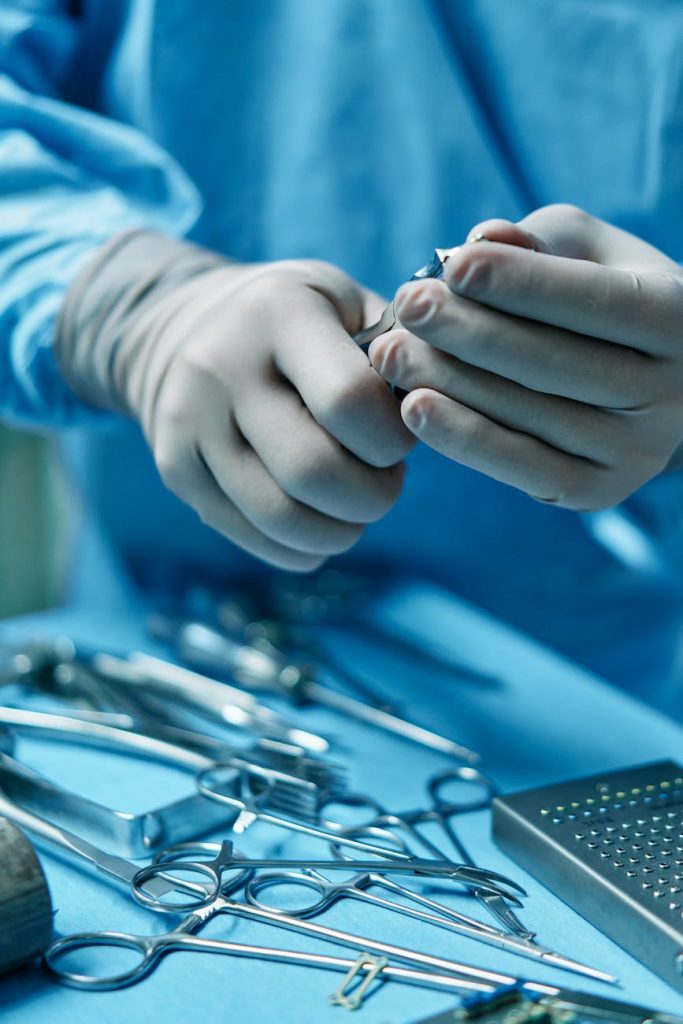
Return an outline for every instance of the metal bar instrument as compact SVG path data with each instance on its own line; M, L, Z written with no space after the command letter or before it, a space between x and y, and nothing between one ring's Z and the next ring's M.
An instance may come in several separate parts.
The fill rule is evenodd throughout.
M320 705L428 748L471 763L479 761L479 755L461 744L407 720L321 684L303 673L300 666L286 662L267 648L262 649L237 643L220 630L200 622L156 614L150 621L150 631L155 638L170 644L180 659L197 669L233 678L241 684L251 689L276 693L299 705L310 703ZM140 663L135 654L133 660Z

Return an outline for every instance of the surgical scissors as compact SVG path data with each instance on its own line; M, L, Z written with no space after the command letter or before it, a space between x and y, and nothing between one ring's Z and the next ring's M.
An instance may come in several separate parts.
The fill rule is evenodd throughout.
M475 863L457 834L450 820L459 814L487 808L496 794L496 788L493 782L479 770L470 766L455 766L434 774L427 780L426 787L430 802L426 807L400 812L391 812L372 796L355 793L332 795L321 803L320 811L324 813L325 807L340 806L368 811L370 815L352 826L345 827L340 823L321 816L322 823L345 840L362 833L369 827L395 830L403 841L401 845L410 852L416 843L433 857L444 858L445 854L418 826L430 823L438 824L463 863L473 867ZM504 895L483 884L474 890L475 897L500 924L519 938L529 940L535 935L527 929L512 911ZM454 784L464 788L465 795L459 799L445 799L444 790ZM333 849L340 855L335 843Z
M235 851L232 842L226 840L221 844L180 843L170 847L148 865L139 869L132 881L132 894L138 902L153 909L159 909L159 898L146 888L153 879L167 876L167 864L172 862L175 870L182 872L182 876L198 875L204 885L196 887L202 895L177 903L163 902L163 910L200 909L214 900L221 893L223 872L264 867L341 869L345 867L344 862L300 860L286 862L278 860L262 860L247 858ZM444 860L432 861L416 858L375 861L354 865L363 869L390 873L445 877L471 887L481 884L481 869L458 866ZM209 860L182 859L184 855L200 849L201 853L208 850L216 851L216 856Z
M360 871L343 882L333 883L316 869L309 867L302 871L282 870L260 873L247 882L245 893L248 903L279 913L284 912L259 898L264 891L277 888L284 889L296 887L312 890L314 894L311 901L294 909L288 908L287 913L295 917L308 918L317 916L341 898L351 898L402 914L469 937L487 944L601 981L613 981L612 977L604 972L533 943L482 924L383 876L384 868L380 871ZM367 891L371 887L380 888L431 909L431 913L390 900Z
M229 895L236 887L234 869L224 885L222 878L217 896L208 906L198 906L190 902L185 904L186 909L196 908L190 916L196 919L191 931L222 912L272 924L298 933L311 935L322 940L391 957L403 963L495 985L514 983L516 979L500 973L400 947L373 939L361 937L285 914L230 899ZM216 852L217 844L206 843L188 843L169 848L156 856L153 864L159 872L182 873L187 869L195 869L200 855L206 852ZM163 896L141 900L146 907L161 912L177 912L177 905L168 902ZM137 875L132 887L134 894L149 880L149 868L143 868ZM548 986L527 982L530 991L548 991ZM218 858L207 863L214 867L221 854L219 849ZM74 942L79 936L71 936Z

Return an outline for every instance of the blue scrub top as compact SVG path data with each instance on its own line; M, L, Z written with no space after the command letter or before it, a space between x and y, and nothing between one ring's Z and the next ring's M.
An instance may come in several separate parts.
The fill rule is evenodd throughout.
M271 0L259 5L161 0L5 0L0 11L0 411L8 420L65 429L71 460L86 493L86 508L105 540L97 559L78 559L82 586L104 580L101 558L116 558L116 571L154 587L207 571L224 580L257 564L205 528L161 486L136 428L80 404L60 378L52 353L54 319L66 287L92 251L115 232L139 224L201 241L243 261L315 256L338 264L366 284L389 295L438 245L453 246L483 217L519 218L541 204L574 202L683 260L683 8L677 0L316 0ZM404 495L384 521L369 528L351 558L438 580L676 714L683 710L679 645L683 607L680 589L682 476L668 473L626 504L650 533L669 581L618 562L598 543L579 515L543 505L420 447L411 455Z

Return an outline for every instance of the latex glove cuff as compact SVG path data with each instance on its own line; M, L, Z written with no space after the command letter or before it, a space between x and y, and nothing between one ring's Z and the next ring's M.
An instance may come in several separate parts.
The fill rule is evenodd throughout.
M123 382L117 372L117 358L126 339L145 336L137 328L163 298L197 275L222 267L228 262L224 257L200 247L146 230L136 230L116 235L97 251L71 285L58 317L55 342L55 355L66 382L80 398L94 405L124 413L131 413Z

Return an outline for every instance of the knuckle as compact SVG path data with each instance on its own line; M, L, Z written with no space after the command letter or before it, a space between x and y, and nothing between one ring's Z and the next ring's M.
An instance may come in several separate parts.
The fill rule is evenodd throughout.
M318 556L322 555L326 556L343 553L353 546L359 539L365 527L361 524L344 522L331 519L318 513L310 507L305 507L296 499L282 492L272 495L269 501L253 513L252 521L268 537L279 542Z
M283 491L277 490L269 496L267 501L260 504L252 513L255 524L269 535L276 536L288 535L297 525L300 513L297 501Z
M660 368L652 367L643 361L638 365L623 368L623 371L616 382L615 393L621 410L626 416L631 415L641 410L653 401L658 402L662 400L669 389L670 383L665 376L656 371Z
M290 454L281 476L281 485L289 496L300 501L305 501L330 485L332 477L332 469L328 459L320 452L305 451Z
M463 416L456 438L456 446L459 457L466 461L475 456L486 448L490 431L489 426L484 417L474 414Z
M218 521L213 510L207 505L200 501L194 506L194 510L201 524L210 528L220 533L228 539L231 539L230 534Z
M342 554L349 550L356 545L362 536L365 528L364 524L345 524L346 528L342 537L341 533L338 538L330 546L330 554Z
M676 346L676 353L680 347L681 334L683 330L683 274L675 273L660 273L647 275L647 293L650 302L652 315L659 327L662 335L662 339Z
M399 328L384 336L377 348L377 355L382 374L385 378L393 382L405 382L406 374L410 372L410 334L406 329Z
M489 247L473 245L461 248L460 252L450 259L447 265L446 275L448 280L457 290L471 296L475 296L489 292L495 285L495 278L497 269L503 257L501 253L492 251Z
M329 381L321 393L317 406L318 416L323 424L336 424L350 419L360 414L363 408L375 398L380 388L385 387L369 365L362 372L347 376L344 380Z
M565 471L555 483L555 504L571 511L580 512L589 512L598 511L616 503L611 496L612 490L610 486L610 470L604 467L594 466L581 466Z

